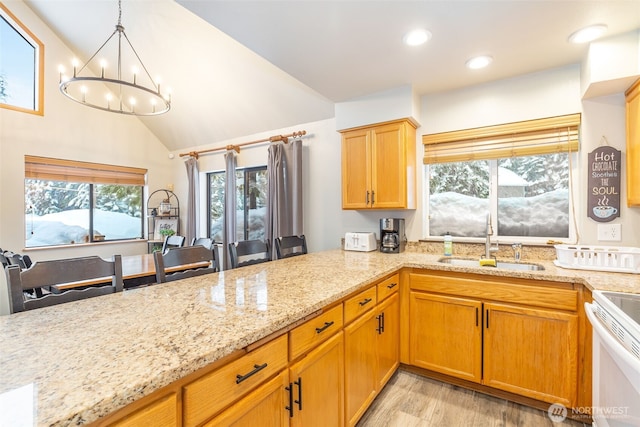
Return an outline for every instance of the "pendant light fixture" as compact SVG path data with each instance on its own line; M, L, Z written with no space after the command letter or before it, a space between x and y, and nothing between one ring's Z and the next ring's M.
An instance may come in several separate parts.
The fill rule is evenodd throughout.
M73 62L73 74L71 78L64 74L64 68L60 66L59 88L64 95L80 104L106 111L137 116L150 116L162 114L169 111L171 103L171 95L169 91L161 92L160 80L152 77L129 40L121 23L122 13L121 0L118 0L118 20L114 31L86 63L79 68L77 60ZM117 42L109 43L117 34ZM112 58L114 62L109 62L108 58ZM123 47L123 38L126 42Z

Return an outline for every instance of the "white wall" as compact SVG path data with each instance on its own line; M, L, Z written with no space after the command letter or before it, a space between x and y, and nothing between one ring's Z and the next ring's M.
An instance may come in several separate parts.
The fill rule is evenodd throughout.
M11 2L12 13L36 35L45 44L45 63L44 116L33 115L0 108L0 245L3 249L26 253L35 261L56 258L90 255L97 255L108 258L115 254L129 255L146 252L146 242L85 245L55 249L25 250L24 179L24 155L32 155L144 168L148 169L148 185L151 190L162 187L170 179L171 171L166 148L137 118L105 112L82 106L64 97L58 90L58 64L75 56L22 2ZM4 274L0 274L0 314L8 312L7 294Z
M603 143L603 136L615 148L625 151L625 108L624 95L620 93L581 101L580 68L576 65L537 73L452 92L423 97L421 124L421 134L442 132L582 112L581 143L577 164L573 164L574 200L580 243L589 244L636 246L640 245L640 228L637 224L640 217L640 208L626 208L625 198L626 186L626 163L622 169L622 180L621 216L612 222L622 224L622 242L597 242L597 223L586 215L587 179L586 163L588 153ZM414 221L422 223L422 229L426 227L423 210L418 210ZM417 226L412 228L410 240L414 240L420 231Z
M341 212L340 137L335 128L335 121L330 119L246 136L211 145L198 146L176 153L171 165L175 180L175 192L183 196L187 193L186 170L184 163L186 157L181 158L178 154L196 150L202 150L264 139L271 136L289 134L295 131L305 130L307 134L303 137L303 186L304 190L303 203L304 216L303 221L305 235L308 241L308 247L311 252L340 247L340 239L344 234L340 222ZM198 165L201 176L200 195L200 214L199 235L206 235L206 173L216 171L224 170L224 150L199 156ZM243 147L238 155L238 167L263 166L267 164L269 142Z

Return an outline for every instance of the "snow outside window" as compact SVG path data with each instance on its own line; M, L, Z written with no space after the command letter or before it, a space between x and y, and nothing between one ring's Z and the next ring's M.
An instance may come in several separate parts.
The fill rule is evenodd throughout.
M25 179L25 203L26 247L34 247L53 246L128 239L139 239L143 237L143 186L115 184L99 184L32 179Z
M267 179L267 170L266 166L236 169L237 207L236 205L237 224L235 241L247 240L265 240L265 226L267 195L268 186ZM217 243L221 243L223 239L224 221L224 209L225 171L208 173L209 224L210 236Z
M428 233L430 237L443 236L447 231L454 236L475 238L485 237L487 215L491 213L495 236L506 238L530 238L535 239L568 238L571 225L569 187L569 155L565 153L516 157L494 160L483 160L433 164L426 166L429 178L428 217Z

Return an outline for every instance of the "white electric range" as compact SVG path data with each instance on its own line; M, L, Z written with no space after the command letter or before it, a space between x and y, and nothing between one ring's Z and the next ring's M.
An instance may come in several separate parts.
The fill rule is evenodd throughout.
M619 292L593 291L593 304L585 303L585 310L593 329L593 398L592 407L593 425L599 427L640 427L640 295Z

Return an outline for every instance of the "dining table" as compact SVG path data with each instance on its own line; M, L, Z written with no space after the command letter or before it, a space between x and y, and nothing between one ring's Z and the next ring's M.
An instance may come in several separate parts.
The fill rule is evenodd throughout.
M156 275L154 258L154 254L147 253L139 255L122 256L122 268L124 288L127 289L156 283ZM98 278L88 281L74 282L59 284L52 287L58 291L62 291L80 287L90 286L104 283L109 280L106 278ZM165 272L173 272L209 266L208 262L195 263L170 267L165 268Z

